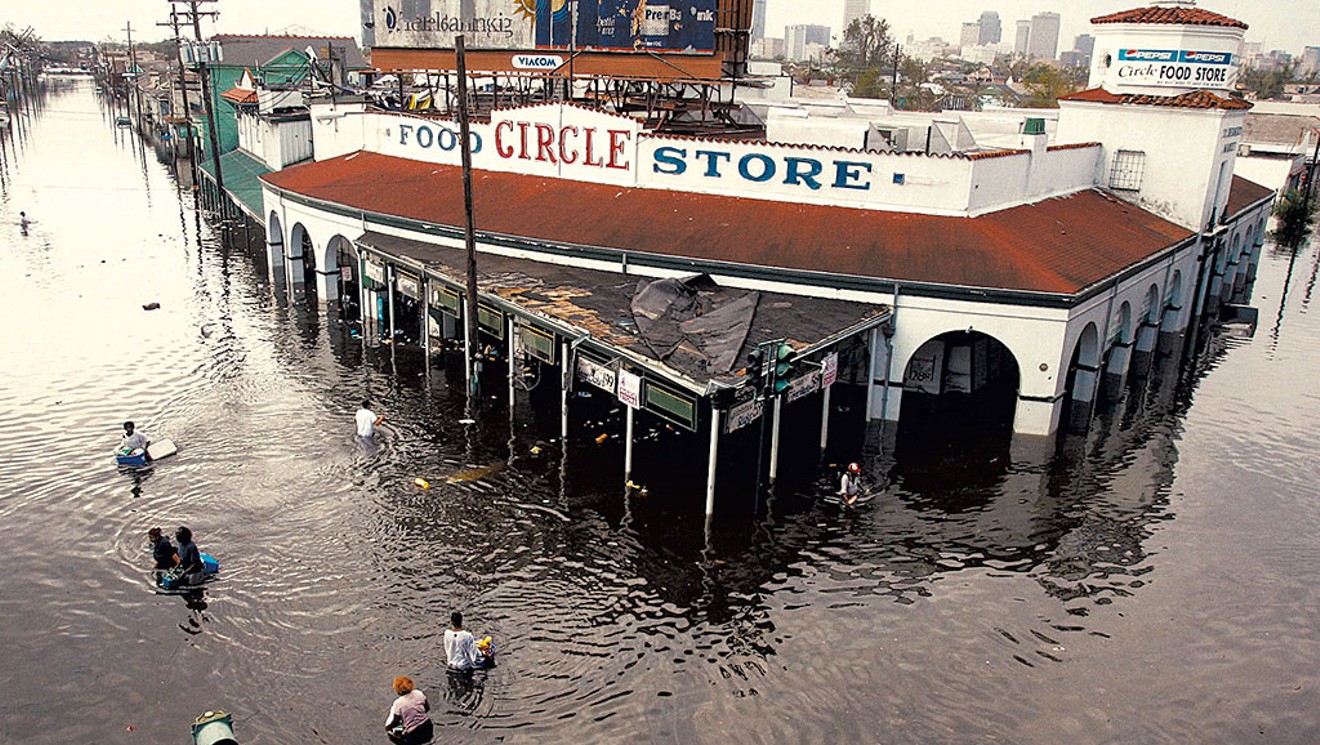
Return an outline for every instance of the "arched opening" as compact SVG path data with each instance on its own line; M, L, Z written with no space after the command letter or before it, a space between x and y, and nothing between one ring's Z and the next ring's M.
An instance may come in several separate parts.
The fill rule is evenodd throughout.
M1021 378L1018 363L1011 351L1001 341L980 332L957 331L942 334L926 342L910 357L905 370L899 422L899 446L936 445L937 449L954 444L961 446L982 442L1006 445L1011 436Z
M303 260L304 256L303 252L313 244L310 235L302 223L296 223L293 227L290 234L290 242L286 259L287 278L291 288L305 283L306 279Z
M1132 340L1132 312L1130 303L1125 301L1120 304L1111 321L1109 332L1108 347L1104 368L1104 381L1102 387L1102 399L1106 401L1116 400L1121 394L1131 362Z
M325 265L334 269L330 284L334 289L326 299L333 304L332 310L338 313L341 320L347 324L355 324L360 321L361 313L360 269L356 249L351 241L340 235L336 235L327 244Z
M1071 432L1084 431L1089 423L1097 394L1099 366L1099 333L1095 323L1088 323L1078 338L1067 369L1063 399L1063 407L1060 420L1065 430Z
M1181 337L1181 328L1180 324L1183 300L1183 276L1180 270L1175 270L1172 274L1169 282L1165 290L1165 300L1162 307L1159 325L1159 338L1157 344L1157 352L1161 354L1169 354L1175 350Z
M1161 320L1160 293L1158 285L1151 284L1143 299L1136 329L1130 379L1134 382L1145 380L1150 370L1158 338L1159 327Z
M269 216L267 224L267 254L268 266L272 280L283 281L285 257L283 228L278 213L272 211Z

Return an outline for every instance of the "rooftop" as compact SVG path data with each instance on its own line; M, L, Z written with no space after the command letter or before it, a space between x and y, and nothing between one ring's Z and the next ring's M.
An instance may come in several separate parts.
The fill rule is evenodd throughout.
M472 176L475 222L484 240L514 241L524 247L555 247L570 255L582 247L686 259L704 263L787 269L802 277L823 276L834 286L842 276L1021 292L1074 295L1192 236L1187 229L1094 189L970 218L786 203L684 192L652 190L477 170ZM461 169L362 151L265 175L262 179L279 190L355 210L453 229L464 224Z
M1106 24L1123 23L1215 26L1246 29L1248 25L1241 21L1202 9L1188 6L1148 6L1091 18L1091 24Z
M1201 89L1177 95L1167 96L1140 94L1116 94L1102 88L1094 88L1058 97L1062 101L1078 101L1125 105L1138 105L1196 109L1247 110L1252 109L1252 103L1239 98L1220 96L1210 91Z

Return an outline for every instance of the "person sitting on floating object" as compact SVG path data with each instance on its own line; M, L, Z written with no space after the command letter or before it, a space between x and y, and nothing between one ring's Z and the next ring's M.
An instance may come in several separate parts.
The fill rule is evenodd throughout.
M429 716L429 702L423 692L415 687L414 683L408 676L397 676L393 682L393 689L398 697L391 706L385 725L387 733L391 741L403 745L410 745L429 742L433 736L433 724Z
M136 429L133 421L126 421L123 425L125 433L122 438L119 448L119 452L124 455L130 455L136 450L141 449L147 460L152 460L148 450L151 441L148 436L141 431Z
M852 505L856 502L862 491L861 476L861 469L858 463L852 461L842 475L838 495L844 498L846 505Z
M181 569L182 579L180 584L187 586L201 585L204 580L205 569L200 552L194 542L191 530L185 526L180 526L175 533L175 538L177 542L176 559L176 565Z
M154 566L155 570L169 570L177 565L178 558L175 548L168 537L163 536L161 528L153 527L148 530L148 536L153 552Z
M26 215L25 211L20 211L20 226L22 235L27 236L28 234L30 222Z
M451 629L444 631L444 648L450 671L464 672L493 665L494 657L494 647L488 636L482 640L483 647L479 647L472 633L463 628L463 618L460 611L453 611L451 615Z
M371 404L370 400L364 400L360 409L356 412L355 417L357 429L357 435L362 438L369 439L374 437L377 426L381 424L385 418L383 415L377 416L370 408Z

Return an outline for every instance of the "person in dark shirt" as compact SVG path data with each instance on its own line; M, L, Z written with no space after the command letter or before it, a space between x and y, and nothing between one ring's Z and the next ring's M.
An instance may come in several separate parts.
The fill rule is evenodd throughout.
M181 567L183 576L181 584L186 585L200 585L204 579L204 566L198 548L193 542L191 530L185 526L181 526L176 530L175 537L177 544L177 549L176 553L177 565Z
M168 538L163 535L160 527L154 527L148 530L149 541L152 547L155 570L167 570L173 568L176 564L178 559L175 548Z

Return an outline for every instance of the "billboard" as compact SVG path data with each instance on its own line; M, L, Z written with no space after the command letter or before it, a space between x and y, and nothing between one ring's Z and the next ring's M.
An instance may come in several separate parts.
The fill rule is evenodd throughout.
M453 49L455 37L462 34L469 49L532 49L535 42L536 0L374 0L373 26L376 46L388 47Z
M580 50L709 53L715 50L716 0L536 0L536 44L539 49L567 49L571 47Z
M584 50L711 54L715 51L716 0L373 0L371 26L376 46L390 48L453 49L456 35L462 34L469 49L502 50Z

